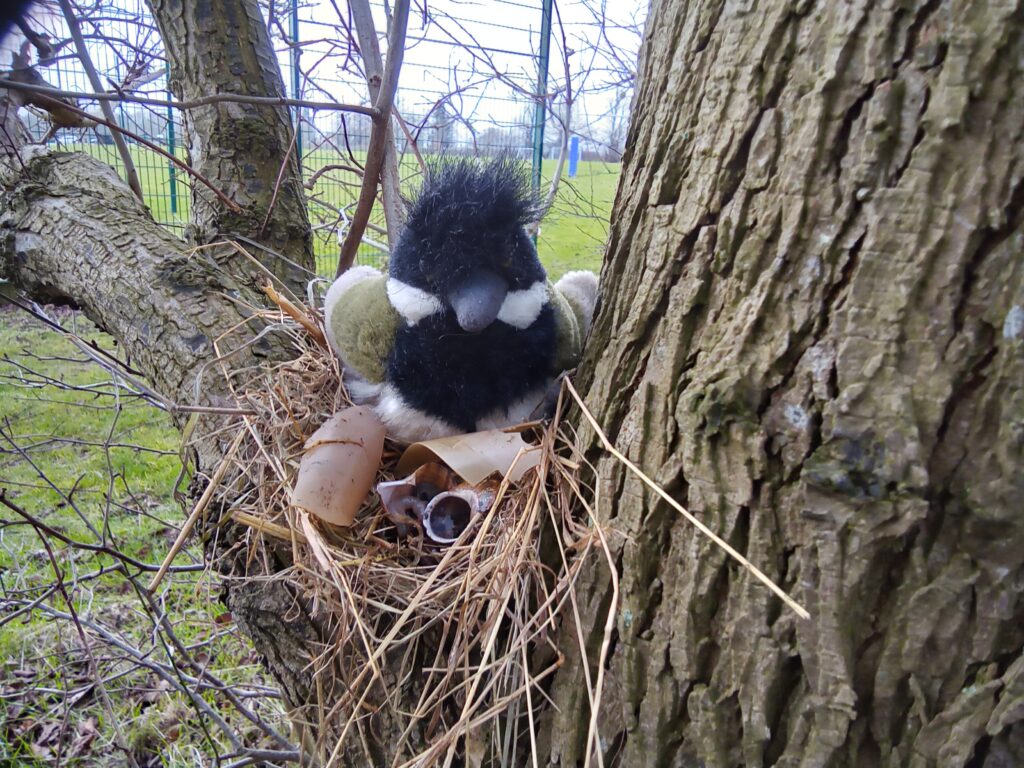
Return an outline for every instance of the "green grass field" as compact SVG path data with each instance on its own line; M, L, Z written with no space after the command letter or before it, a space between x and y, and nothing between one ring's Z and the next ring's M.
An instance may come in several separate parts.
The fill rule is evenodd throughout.
M141 561L158 564L167 551L183 516L171 493L180 470L179 437L166 414L113 385L109 374L88 360L69 340L10 307L0 307L0 485L9 500L71 540L116 548ZM211 751L195 714L182 697L162 690L151 674L127 671L117 660L100 658L113 708L105 707L92 684L80 643L70 625L38 609L14 616L19 604L39 598L54 580L53 568L38 533L9 509L0 508L0 751L0 766L50 764L61 749L62 765L109 765L115 720L136 757L156 765L191 766ZM553 279L571 269L599 269L619 167L582 162L579 176L562 184L556 205L541 226L538 252ZM185 643L198 646L227 682L261 681L262 671L247 644L227 621L213 584L199 574L176 575L163 594L164 606ZM153 644L150 620L132 607L135 598L121 576L108 572L114 561L106 554L75 551L51 539L64 580L79 580L71 591L74 608L82 616L114 628L125 640L160 658L161 648ZM188 190L178 174L173 186L166 161L148 150L134 150L151 210L158 221L183 225L187 219ZM55 318L90 342L117 353L112 341L76 312L56 311ZM350 202L356 191L325 174L310 195L334 207ZM325 274L332 272L338 249L335 232L323 228L317 238L318 267ZM179 556L177 563L201 563L199 547L193 544ZM311 217L322 225L332 220L324 206L311 202ZM112 148L93 145L86 149L110 162ZM52 594L45 602L63 611L68 607ZM364 247L360 255L374 262L375 249ZM273 714L280 708L272 701L261 706ZM59 748L58 724L67 737Z
M178 456L180 438L166 414L114 387L110 377L67 340L15 309L0 308L0 485L7 498L46 525L73 541L108 547L142 562L160 563L175 537L183 515L171 494L181 466ZM92 646L113 708L103 706L81 644L71 625L39 609L11 619L22 602L42 596L54 581L54 571L39 533L9 509L1 508L0 521L0 724L0 766L52 765L58 753L58 724L66 731L61 765L123 765L125 757L109 754L115 717L125 742L139 764L195 765L194 750L210 755L192 708L145 671L130 672L124 662L108 657L100 643ZM77 551L48 536L78 615L115 631L120 639L159 658L161 648L153 646L151 622L138 610L135 595L108 554ZM175 574L160 597L183 642L201 648L227 682L261 681L262 671L250 649L232 626L224 626L216 584L199 573ZM55 317L88 341L116 353L111 340L76 313L58 310ZM201 564L200 547L192 545L179 555L178 564ZM64 613L69 607L61 597L44 601Z

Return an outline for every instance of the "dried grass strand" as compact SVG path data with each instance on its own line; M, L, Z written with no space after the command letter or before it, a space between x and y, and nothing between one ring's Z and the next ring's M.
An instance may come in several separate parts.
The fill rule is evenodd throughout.
M506 480L499 485L494 504L451 546L441 547L424 540L421 532L398 539L374 493L363 504L354 524L348 529L335 528L291 506L290 498L305 442L324 420L350 403L341 381L336 360L323 345L323 316L280 291L268 291L277 307L246 309L250 316L263 317L276 332L287 334L300 353L292 360L267 368L228 371L224 362L253 340L239 342L242 326L214 340L217 362L209 370L222 375L234 408L215 429L236 448L228 450L214 473L218 480L207 488L214 502L244 527L231 552L241 551L252 570L267 566L271 550L291 547L292 565L272 578L286 580L326 630L326 644L311 650L308 671L314 676L311 709L296 714L296 722L311 734L310 719L322 724L307 749L326 764L371 757L368 734L379 727L367 718L383 717L394 735L392 768L453 763L486 748L495 762L541 765L535 719L539 707L554 705L544 687L565 657L552 640L560 614L575 613L577 627L583 624L574 592L585 563L601 548L609 557L604 532L586 524L590 513L577 472L589 466L573 444L573 431L562 423L562 398L554 422L534 426L542 435L540 465L514 484ZM605 677L586 677L591 712L587 744L598 749L597 716ZM377 480L394 480L398 451L389 446ZM549 647L556 657L541 669L530 668L535 649ZM541 560L541 536L551 537L554 561ZM585 671L593 665L581 637L576 637ZM404 709L399 697L411 692L413 705ZM602 660L611 648L607 627Z
M147 588L151 592L155 591L167 573L177 555L183 547L185 542L192 531L196 523L209 504L229 467L233 458L241 443L244 433L239 431L225 455L224 459L218 465L206 488L182 526L168 553L164 559L158 571L151 580Z

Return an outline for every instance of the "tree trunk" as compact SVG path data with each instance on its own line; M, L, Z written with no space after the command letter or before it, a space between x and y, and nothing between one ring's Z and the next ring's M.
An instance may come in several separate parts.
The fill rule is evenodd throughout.
M123 345L134 367L143 373L158 392L183 405L214 404L223 390L215 374L196 384L217 343L224 352L246 343L264 326L257 318L248 322L239 305L223 298L229 291L252 304L259 300L210 259L187 257L183 243L154 220L108 165L81 153L48 153L40 147L29 147L3 177L5 190L0 226L6 246L0 254L0 274L40 301L75 304ZM244 348L236 363L241 367L259 365L258 355L270 353L271 339Z
M617 556L621 595L599 722L605 765L1007 766L1024 764L1024 600L1024 258L1024 15L1021 4L766 2L758 5L662 0L653 4L641 62L638 93L602 280L602 302L581 374L586 399L618 448L803 603L813 618L801 620L610 458L598 459L599 512ZM589 704L572 627L562 632L569 659L554 683L547 741L552 764L576 765L584 759ZM595 566L583 584L586 636L595 659L610 601L608 573Z
M192 184L190 240L202 245L241 235L264 245L281 256L260 253L274 273L294 289L302 291L314 268L311 234L293 128L287 108L232 103L215 103L186 111L189 163L197 172L211 180L243 209L240 213L231 211L202 185ZM280 69L256 0L215 0L199 3L182 0L150 0L170 64L170 88L178 99L189 100L220 93L283 98L285 93Z

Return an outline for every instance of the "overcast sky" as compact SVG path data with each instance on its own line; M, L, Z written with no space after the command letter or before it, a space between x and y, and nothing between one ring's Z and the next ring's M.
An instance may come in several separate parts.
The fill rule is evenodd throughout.
M432 0L425 15L416 7L410 17L406 54L400 84L400 107L415 114L424 114L443 94L458 92L450 102L462 116L482 124L518 124L531 103L527 95L516 92L516 88L493 77L494 69L528 92L536 92L542 11L540 0ZM646 12L646 3L635 0L612 0L606 4L604 35L599 25L600 1L563 0L558 6L562 23L553 25L548 91L562 87L565 79L562 51L562 29L571 52L569 62L575 91L583 88L576 118L582 122L596 120L609 110L615 95L608 85L621 78L623 65L634 66L639 40L637 32ZM300 39L313 40L332 34L337 17L330 0L316 0L300 11ZM365 86L338 73L338 66L327 59L316 68L318 84L329 90L335 98L365 100ZM331 50L329 42L304 45L301 63L303 69ZM385 29L383 4L375 3L374 10L379 31ZM616 61L607 52L613 45L623 61ZM329 82L335 78L348 80L347 84Z

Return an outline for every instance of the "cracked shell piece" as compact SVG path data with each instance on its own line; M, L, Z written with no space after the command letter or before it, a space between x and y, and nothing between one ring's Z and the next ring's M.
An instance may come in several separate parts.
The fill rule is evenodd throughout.
M322 425L306 442L292 496L292 504L302 508L330 523L341 526L350 526L373 484L383 451L385 428L370 407L351 407L338 412Z

